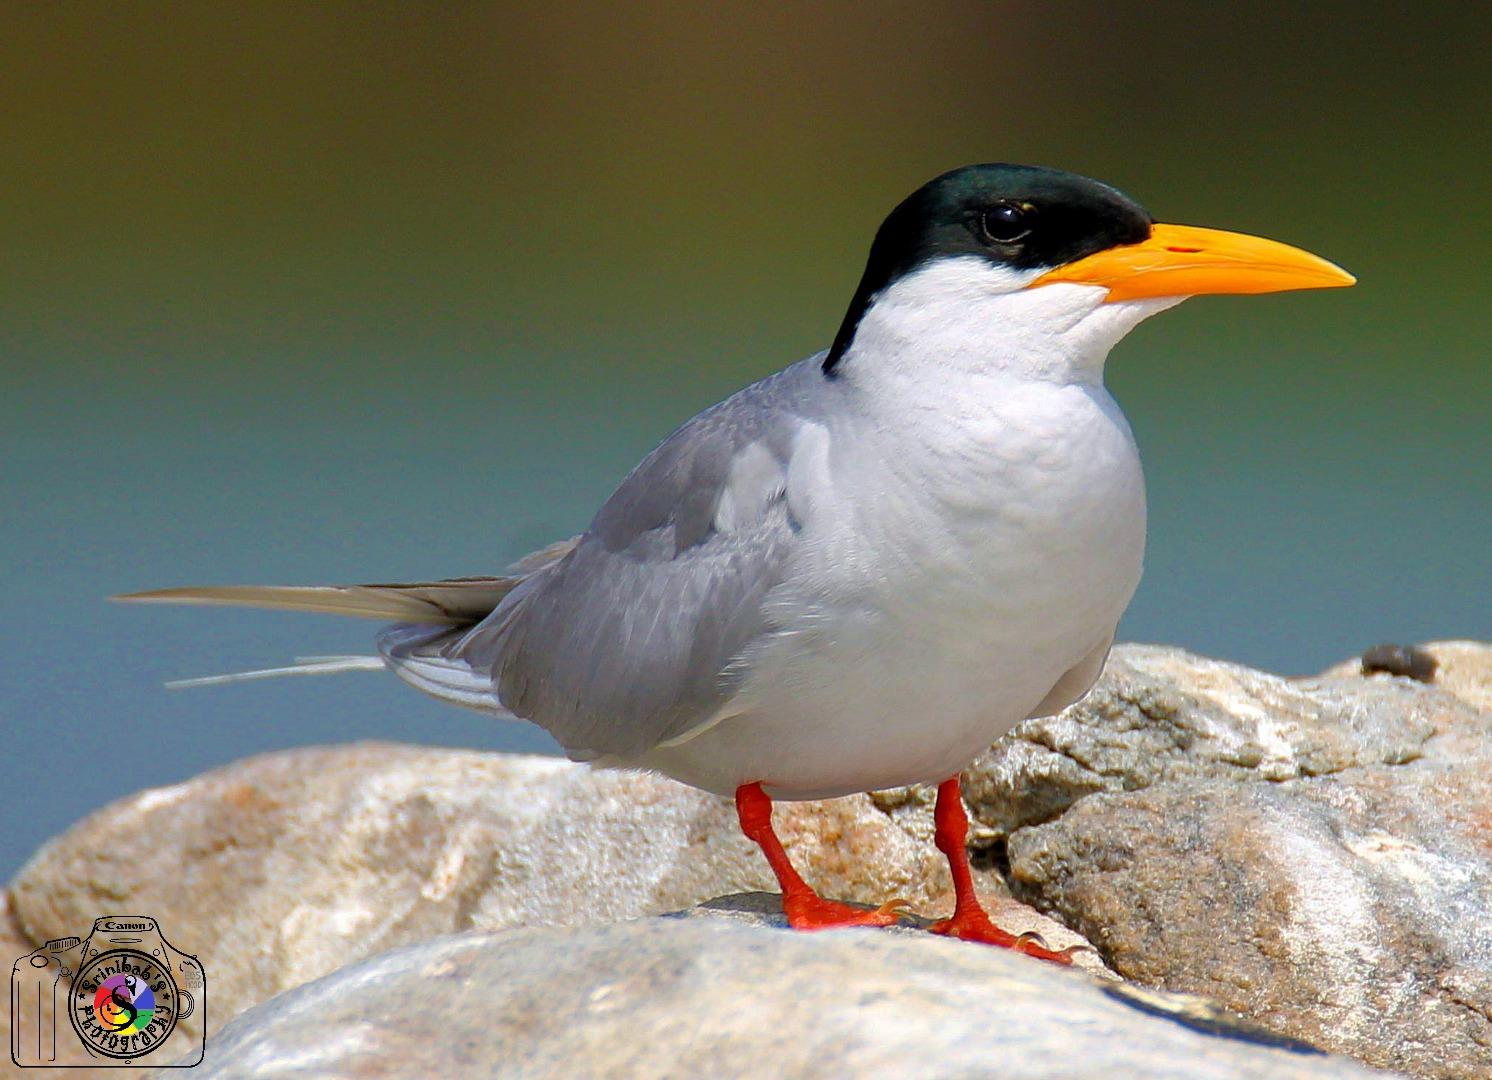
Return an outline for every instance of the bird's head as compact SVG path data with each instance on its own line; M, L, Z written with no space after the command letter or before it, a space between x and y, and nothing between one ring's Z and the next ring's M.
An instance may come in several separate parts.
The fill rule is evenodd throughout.
M898 338L915 339L928 348L987 350L998 360L1005 351L1097 353L1097 364L1120 337L1144 318L1193 295L1267 292L1352 285L1355 278L1328 261L1296 248L1259 237L1213 229L1158 223L1137 202L1106 184L1058 169L987 163L957 169L929 181L895 208L877 232L862 280L824 365L831 374L856 348L893 346ZM1074 355L1079 365L1091 357Z

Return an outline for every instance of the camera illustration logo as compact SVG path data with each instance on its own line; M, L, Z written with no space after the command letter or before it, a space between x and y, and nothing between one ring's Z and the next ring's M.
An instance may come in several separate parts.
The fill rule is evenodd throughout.
M49 941L41 948L14 961L11 984L12 1060L18 1066L193 1066L201 1062L205 1045L206 978L200 960L173 947L161 934L156 920L147 916L110 916L97 919L87 940L71 937ZM195 1035L178 1029L179 1022L198 1013Z

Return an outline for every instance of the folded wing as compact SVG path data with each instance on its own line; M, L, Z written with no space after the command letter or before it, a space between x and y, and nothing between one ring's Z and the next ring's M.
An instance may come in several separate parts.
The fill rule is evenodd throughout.
M731 697L741 673L732 663L760 636L775 632L763 601L789 570L801 528L788 485L793 454L828 388L813 357L751 386L685 424L643 461L609 500L574 549L562 559L524 581L485 622L461 635L452 635L438 645L442 658L488 675L505 710L546 728L577 759L631 759L710 720Z

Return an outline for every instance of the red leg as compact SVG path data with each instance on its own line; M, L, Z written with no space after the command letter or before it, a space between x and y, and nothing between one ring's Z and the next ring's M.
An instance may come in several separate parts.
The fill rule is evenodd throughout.
M1064 964L1072 963L1068 953L1049 950L1026 937L1013 935L994 925L976 897L967 851L968 818L962 802L959 778L955 776L939 785L935 811L935 843L948 859L955 888L956 904L954 915L929 927L930 932L1017 950L1031 956Z
M794 869L771 824L772 803L758 782L739 787L735 795L740 824L744 834L760 846L780 884L784 911L792 928L807 930L854 926L887 926L898 922L898 909L906 906L904 901L893 901L871 911L824 899L817 895Z

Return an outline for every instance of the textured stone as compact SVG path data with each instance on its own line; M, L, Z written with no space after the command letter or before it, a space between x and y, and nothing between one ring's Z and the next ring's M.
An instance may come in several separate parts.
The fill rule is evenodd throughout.
M1073 966L1097 978L1117 981L1118 976L1096 959L1097 951L1080 935L1011 897L984 897L986 910L997 925L1013 935L1036 934L1046 946L1055 950L1078 949L1072 956ZM671 918L727 918L758 926L786 929L790 926L783 911L780 894L768 892L750 892L715 898L688 909L666 913ZM909 912L898 924L880 929L884 933L919 937L937 920Z
M731 803L661 778L637 773L599 772L556 759L381 745L356 745L276 753L238 763L172 787L140 793L98 811L43 848L12 883L17 915L31 941L84 932L101 912L128 910L157 917L171 941L201 957L213 984L212 1025L269 996L389 948L456 931L530 925L582 925L668 912L721 894L775 886L760 852L739 833ZM873 904L901 895L928 913L952 910L947 864L908 814L898 824L863 796L820 803L781 803L775 816L784 842L808 879L830 896ZM1081 942L1076 936L1008 899L1001 911L1016 933L1035 928L1057 949ZM1102 968L1091 949L1077 962ZM137 844L141 834L155 838L149 849Z
M38 947L26 935L15 918L8 890L0 890L0 959L10 968L12 989L4 1014L0 1016L0 1037L7 1048L5 1061L33 1070L44 1060L48 1068L67 1067L67 1073L15 1071L14 1076L64 1076L69 1080L119 1080L121 1068L100 1063L103 1059L91 1055L72 1031L66 1011L70 981L56 982L53 970L39 970L25 962ZM140 1075L148 1065L168 1065L190 1041L183 1034L191 1028L183 1021L169 1040L157 1047L155 1058L142 1059L139 1067L130 1066L134 1075ZM54 1008L42 1012L40 1000L34 1007L16 997L29 991L50 992ZM78 932L85 936L92 927L80 927Z
M1426 646L1438 660L1432 683L1362 672L1356 661L1312 679L1285 679L1163 648L1120 646L1094 694L1059 716L1025 723L965 772L981 888L994 898L1007 877L1017 895L1090 936L1118 973L1153 987L1202 992L1274 1029L1422 1077L1492 1076L1492 901L1488 869L1492 864L1492 646L1455 642ZM385 746L359 746L272 755L114 804L47 846L13 883L16 914L29 940L80 932L103 910L157 914L171 940L203 956L214 986L213 1019L376 952L457 930L607 922L685 907L710 896L772 886L765 864L737 831L729 803L650 776L593 772L553 760ZM819 804L783 804L777 818L790 851L825 893L871 904L902 894L929 915L949 908L947 870L931 844L931 789L911 788ZM1015 907L996 916L1015 932L1028 928ZM1057 948L1071 943L1049 924L1038 930ZM158 845L143 852L131 840L143 831Z
M1434 733L1448 726L1476 723L1482 711L1452 694L1403 679L1350 677L1290 680L1238 665L1197 657L1178 649L1130 645L1116 649L1099 683L1085 700L1056 716L1026 722L980 757L965 773L964 795L983 828L979 838L991 844L1018 828L1051 820L1088 794L1134 790L1177 780L1212 779L1234 783L1328 775L1361 765L1404 763L1415 758Z
M966 791L992 839L992 861L1007 865L1015 893L1084 933L1120 975L1147 985L1203 994L1278 1031L1418 1077L1492 1076L1492 716L1478 707L1477 650L1460 645L1430 686L1391 676L1360 677L1358 667L1316 679L1287 680L1169 650L1125 648L1092 696L1060 717L1026 724L980 762ZM1457 671L1454 694L1443 677Z
M211 1044L199 1076L247 1078L442 1075L473 1077L803 1077L884 1076L1070 1080L1297 1080L1377 1076L1351 1061L1266 1043L1196 1003L1158 995L1136 998L1072 971L1006 953L930 937L857 931L793 934L716 919L659 919L585 929L534 928L444 938L382 955L285 994L236 1018Z
M28 970L26 964L16 962L37 948L26 936L15 918L8 892L0 889L0 961L10 970L13 989L19 982L23 987ZM90 1067L92 1060L69 1030L64 1030L63 1037L47 1044L48 1059L71 1069L65 1075L71 1080L97 1080L109 1076L117 1076L117 1070L105 1067ZM40 1046L28 1054L26 1048L17 1047L12 1039L17 1035L12 1026L16 1020L17 1002L9 999L4 1015L0 1017L0 1033L3 1037L10 1063L40 1060ZM59 1074L32 1073L39 1076ZM55 1051L55 1059L49 1056Z
M1454 640L1427 643L1417 647L1435 659L1435 671L1430 681L1439 688L1461 698L1475 707L1485 711L1492 711L1492 645L1475 641ZM1376 679L1389 678L1382 675L1364 676L1361 659L1354 658L1333 667L1322 674L1321 678L1341 678L1364 677Z

